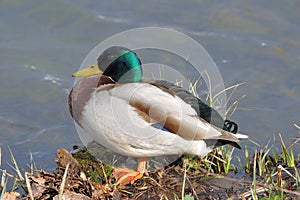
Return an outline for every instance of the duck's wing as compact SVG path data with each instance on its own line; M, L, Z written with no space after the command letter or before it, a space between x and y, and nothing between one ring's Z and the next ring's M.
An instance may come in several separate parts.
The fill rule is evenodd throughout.
M172 92L179 97L185 102L191 105L192 109L193 107L197 113L199 117L212 124L227 131L234 133L236 133L238 129L238 125L236 123L229 120L224 120L220 114L214 109L208 105L200 99L196 97L186 90L181 87L177 86L172 83L162 80L157 80L150 82L154 85L163 89L165 88L166 89Z
M165 87L157 86L156 84L144 83L129 83L125 84L117 84L113 87L109 88L110 92L109 93L113 96L127 101L129 105L133 107L142 119L149 123L157 123L162 124L163 128L187 140L221 140L235 142L239 141L238 137L227 131L221 129L199 117L196 110L189 104L184 101L173 91Z

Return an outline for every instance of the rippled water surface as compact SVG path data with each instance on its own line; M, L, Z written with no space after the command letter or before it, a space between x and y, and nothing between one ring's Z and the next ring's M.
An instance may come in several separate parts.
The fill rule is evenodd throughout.
M203 45L217 64L222 75L226 86L246 82L232 97L232 102L243 95L247 95L239 102L239 108L230 118L238 122L241 132L249 134L254 141L264 144L275 135L282 133L286 141L290 143L299 131L292 124L300 124L300 78L300 42L299 38L300 30L299 17L300 2L296 0L280 1L228 1L224 2L210 1L139 1L134 3L130 1L115 2L111 1L55 1L13 1L5 0L0 2L0 70L0 144L2 148L2 168L9 168L6 164L10 160L7 145L11 148L20 165L26 167L31 151L39 168L51 169L55 167L53 160L57 148L62 147L69 149L75 144L81 144L68 111L67 102L67 95L73 84L72 73L77 70L84 58L95 45L112 35L131 28L147 26L169 27L185 33Z

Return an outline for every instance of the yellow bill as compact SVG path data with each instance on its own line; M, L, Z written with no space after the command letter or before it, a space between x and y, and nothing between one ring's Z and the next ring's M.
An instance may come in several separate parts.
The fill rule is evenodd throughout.
M94 75L101 74L104 72L100 70L97 63L90 66L91 67L85 68L83 69L73 73L72 76L73 77L85 77Z

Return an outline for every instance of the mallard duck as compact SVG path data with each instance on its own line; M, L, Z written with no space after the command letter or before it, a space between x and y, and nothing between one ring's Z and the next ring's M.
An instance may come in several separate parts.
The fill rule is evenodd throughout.
M127 48L118 46L114 46L107 49L101 53L97 60L97 62L89 67L83 69L72 74L73 77L85 77L100 74L111 77L115 81L120 83L123 82L141 82L143 78L142 64L136 53ZM198 98L194 96L189 92L180 87L179 87L172 83L162 80L151 80L156 84L173 92L187 103L191 105L196 111L199 116L206 121L216 126L232 133L236 133L238 129L238 125L234 122L227 119L224 120L221 116L216 110L209 106Z
M214 147L229 144L239 148L238 141L248 136L236 133L237 129L236 123L224 120L217 111L210 107L187 91L166 81L142 81L142 74L141 62L136 53L124 47L110 47L99 56L97 64L74 73L73 77L84 77L72 89L69 96L69 106L71 115L78 124L96 141L105 147L125 156L141 157L137 171L126 169L115 169L114 174L117 180L117 184L123 184L132 183L146 172L146 157L182 154L190 154L202 156L210 152Z

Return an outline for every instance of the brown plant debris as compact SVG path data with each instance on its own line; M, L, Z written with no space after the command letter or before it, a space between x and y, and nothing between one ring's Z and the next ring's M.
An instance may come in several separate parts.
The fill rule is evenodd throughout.
M115 181L111 174L113 168L105 165L101 162L87 155L88 152L82 152L80 157L77 153L73 155L64 149L58 149L56 157L57 168L52 174L44 171L37 171L33 174L26 173L27 181L30 185L31 192L26 192L29 194L23 197L17 193L5 193L4 199L30 199L32 198L41 200L48 199L59 199L59 193L66 167L68 165L67 174L63 191L61 195L62 199L80 199L84 200L97 199L164 199L180 199L184 196L188 199L246 199L251 198L251 189L253 181L251 172L237 178L231 178L228 176L224 176L218 173L211 173L201 167L187 169L188 163L185 161L178 162L167 167L154 172L150 172L132 185L130 184L121 188L114 185ZM290 190L279 188L271 188L273 186L257 183L257 195L261 197L268 197L268 190L277 190L283 192L292 198L298 195L296 188L294 187L289 188ZM286 179L285 182L289 184L290 179ZM282 171L282 178L286 172Z

